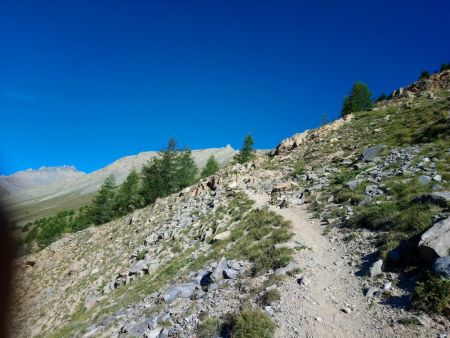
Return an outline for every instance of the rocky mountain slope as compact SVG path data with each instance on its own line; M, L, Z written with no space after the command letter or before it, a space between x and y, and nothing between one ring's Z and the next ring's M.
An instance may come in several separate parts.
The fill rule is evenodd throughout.
M74 166L63 166L59 167L42 167L36 170L30 169L17 172L7 176L0 176L0 188L4 191L7 196L12 195L32 189L48 185L61 183L65 181L77 178L86 175L84 172L78 171Z
M438 74L395 93L392 99L378 103L371 111L359 112L317 129L298 134L280 143L271 155L259 154L252 162L227 166L215 176L115 221L68 235L39 252L17 259L16 293L13 306L14 316L13 337L245 337L250 327L254 337L311 337L446 337L450 329L448 317L428 311L424 303L412 303L414 288L429 273L450 277L448 250L449 246L450 152L449 118L450 104L450 71Z
M118 183L122 183L134 167L138 172L147 161L157 155L157 152L143 152L136 155L124 157L103 168L88 174L82 173L69 166L64 167L44 168L37 170L28 170L16 173L12 175L0 177L0 186L7 192L6 205L11 210L14 220L19 224L41 217L49 216L60 210L69 209L76 209L81 206L87 204L92 196L109 175L114 175ZM231 161L236 152L230 145L222 148L213 148L193 151L193 157L198 167L202 168L210 156L214 155L220 165L224 166Z

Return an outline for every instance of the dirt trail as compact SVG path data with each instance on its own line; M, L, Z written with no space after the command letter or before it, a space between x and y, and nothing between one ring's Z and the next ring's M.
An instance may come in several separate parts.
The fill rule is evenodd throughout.
M377 337L399 337L386 323L379 323L371 314L368 300L362 295L362 290L352 267L347 264L347 260L343 259L345 252L342 244L332 243L322 234L322 230L316 222L308 218L307 211L299 207L292 207L281 209L269 205L270 209L276 212L291 222L295 233L294 241L299 242L309 248L296 252L294 256L295 260L300 266L302 270L299 280L295 278L288 278L280 288L281 298L281 311L277 312L275 316L279 326L277 337ZM249 196L260 206L265 205L269 199L268 195L248 192ZM345 308L349 313L344 312Z

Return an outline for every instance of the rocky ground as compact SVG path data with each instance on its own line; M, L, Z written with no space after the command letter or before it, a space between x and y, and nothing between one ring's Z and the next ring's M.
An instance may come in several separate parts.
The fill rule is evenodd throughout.
M448 272L446 239L450 226L448 220L450 189L448 179L448 140L415 139L428 132L427 128L417 135L417 129L448 123L450 105L447 72L424 84L408 87L374 110L345 118L318 129L299 134L282 142L269 156L260 154L251 163L232 165L194 186L120 219L66 236L38 253L16 260L17 269L13 337L196 337L201 324L214 318L224 323L230 314L250 308L259 308L270 316L276 324L276 337L446 337L450 327L447 318L417 312L410 307L411 286L416 280L402 270L386 268L387 259L393 261L404 254L387 246L384 256L377 243L386 230L349 227L349 223L365 208L396 201L395 184L420 187L414 201L436 204L433 225L413 247L422 256L437 255L441 261L435 268L441 275ZM418 125L397 135L394 131L404 122L406 115L410 125Z

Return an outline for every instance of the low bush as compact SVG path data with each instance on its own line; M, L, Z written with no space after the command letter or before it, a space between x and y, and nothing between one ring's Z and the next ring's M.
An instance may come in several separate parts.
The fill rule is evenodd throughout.
M259 304L263 306L269 306L273 304L275 302L280 300L281 298L281 296L278 290L274 288L275 289L270 289L265 292L261 297L259 301Z
M434 313L444 315L450 318L450 280L443 277L430 276L425 280L417 284L413 298L413 305L418 309L430 313Z
M197 337L200 338L211 338L221 335L222 325L219 319L215 318L207 318L198 326L197 331Z
M229 326L232 338L270 338L274 337L275 325L271 318L265 313L261 310L257 309L258 310L247 310L233 316L230 321Z

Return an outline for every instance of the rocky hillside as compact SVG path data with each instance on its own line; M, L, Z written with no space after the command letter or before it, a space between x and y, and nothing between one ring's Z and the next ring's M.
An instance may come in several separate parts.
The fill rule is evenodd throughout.
M13 218L19 225L38 218L52 215L61 210L68 209L76 209L87 204L93 195L109 175L115 175L118 184L123 182L132 169L139 171L146 162L158 154L154 151L149 152L143 152L136 155L124 157L103 168L88 174L76 170L72 167L67 167L42 168L38 170L28 170L11 175L0 177L0 187L7 192L6 205L11 210ZM212 148L192 151L193 157L198 167L202 168L212 154L223 167L231 161L236 152L230 145L222 148Z
M270 155L260 154L251 162L224 167L217 175L115 221L68 235L41 251L17 260L16 294L14 304L13 337L274 337L445 337L449 331L450 275L449 238L450 156L449 113L450 109L449 70L405 88L369 111L359 112L317 129L298 134L280 143Z
M68 180L79 178L82 176L87 175L83 172L79 171L73 166L63 166L59 167L42 167L36 170L30 169L22 171L6 176L0 176L0 188L7 196L16 194L43 186L56 184L64 182Z

